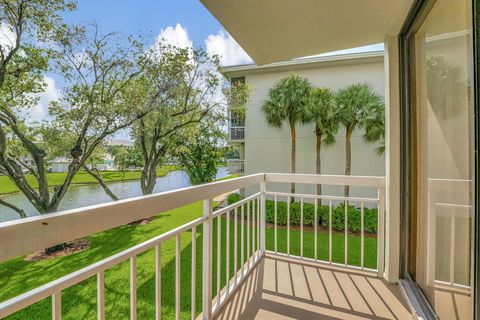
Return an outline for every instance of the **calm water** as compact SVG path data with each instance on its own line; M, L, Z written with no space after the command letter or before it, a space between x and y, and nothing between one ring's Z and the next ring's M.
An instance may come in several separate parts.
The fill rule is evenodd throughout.
M105 193L101 186L97 185L82 185L80 186L72 186L68 191L60 205L59 211L91 205L113 201ZM156 193L181 188L190 186L186 173L182 171L171 171L168 175L158 178L154 191ZM129 181L125 182L118 182L109 184L111 190L121 199L129 198L142 195L139 181ZM14 204L24 209L29 217L39 214L29 202L21 193L13 194L2 196L4 200ZM0 205L0 222L19 218L16 212ZM228 175L225 167L220 167L217 173L217 179L222 178Z

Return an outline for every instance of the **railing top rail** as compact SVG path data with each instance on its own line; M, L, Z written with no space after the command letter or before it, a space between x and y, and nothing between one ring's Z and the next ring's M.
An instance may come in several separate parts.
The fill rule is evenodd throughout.
M209 199L226 192L254 185L264 180L264 174L256 174L248 176L180 189L108 203L91 206L0 223L0 262L71 240L80 238L153 216L163 212L202 200Z
M265 173L265 181L268 182L296 183L305 184L344 185L354 186L371 187L377 188L386 186L386 178L378 176L355 176L333 175L298 174L278 173Z
M348 196L349 197L341 196L330 196L324 195L304 194L296 193L294 194L286 192L278 192L268 191L268 190L264 193L267 195L274 195L282 197L289 197L315 199L325 200L342 201L360 202L373 203L377 202L380 200L377 198L356 197Z

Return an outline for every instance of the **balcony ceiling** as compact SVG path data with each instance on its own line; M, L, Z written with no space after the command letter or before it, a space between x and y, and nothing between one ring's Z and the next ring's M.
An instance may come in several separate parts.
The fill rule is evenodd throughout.
M295 58L355 47L384 42L386 36L390 34L397 34L412 3L412 0L355 0L351 1L341 0L241 0L200 0L258 65L288 60Z

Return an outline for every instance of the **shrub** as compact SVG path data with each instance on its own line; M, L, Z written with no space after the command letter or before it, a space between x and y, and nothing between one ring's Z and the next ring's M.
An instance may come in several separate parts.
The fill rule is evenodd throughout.
M332 207L332 229L336 231L344 231L345 227L345 207L343 203ZM348 229L352 232L361 232L361 209L354 206L348 206ZM364 207L364 224L365 232L377 233L377 209ZM313 203L304 202L303 215L303 222L304 226L314 226L315 211L315 207ZM287 202L283 201L277 201L277 225L282 226L287 226ZM290 225L300 225L300 202L295 202L290 204ZM321 205L318 209L318 217L322 226L328 228L329 224L329 206ZM267 200L265 213L266 223L275 223L275 205L273 200ZM240 200L239 194L230 194L228 197L228 204L232 204Z

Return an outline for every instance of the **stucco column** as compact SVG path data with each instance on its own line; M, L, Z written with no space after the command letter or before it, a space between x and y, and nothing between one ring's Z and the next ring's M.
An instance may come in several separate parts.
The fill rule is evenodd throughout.
M385 79L385 134L386 186L385 251L385 279L390 282L396 282L399 277L400 249L400 112L399 61L398 36L388 36L385 41L385 53L384 57Z

